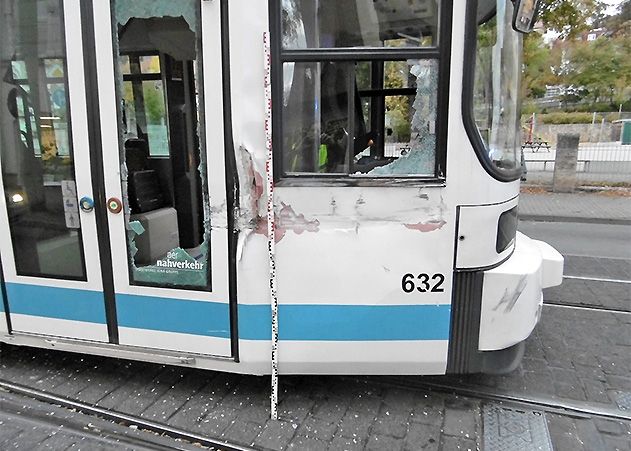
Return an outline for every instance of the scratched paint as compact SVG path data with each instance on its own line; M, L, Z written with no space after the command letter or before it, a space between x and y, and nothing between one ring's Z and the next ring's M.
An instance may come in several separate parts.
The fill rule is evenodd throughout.
M493 309L493 311L498 311L504 305L503 313L508 313L513 310L519 298L523 292L527 285L528 279L528 275L523 275L520 279L515 289L510 291L510 288L506 288L504 294L497 305Z

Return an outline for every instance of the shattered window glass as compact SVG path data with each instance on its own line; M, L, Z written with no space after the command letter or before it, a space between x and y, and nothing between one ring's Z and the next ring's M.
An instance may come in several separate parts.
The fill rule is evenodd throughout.
M355 62L328 62L294 63L292 87L283 102L283 161L285 174L309 174L387 176L431 176L435 175L438 68L437 60L424 60Z
M438 0L282 0L280 4L281 47L283 64L281 127L282 177L311 176L374 178L403 177L428 179L445 176L437 158L438 128L439 54L427 51L438 46L440 5ZM336 60L337 53L330 50L344 48L344 61ZM295 50L301 50L299 60Z
M202 112L201 47L199 2L195 0L115 0L114 5L116 62L118 69L117 86L120 109L119 129L121 158L124 163L121 172L126 220L131 284L150 286L210 290L210 206L206 181L206 166Z

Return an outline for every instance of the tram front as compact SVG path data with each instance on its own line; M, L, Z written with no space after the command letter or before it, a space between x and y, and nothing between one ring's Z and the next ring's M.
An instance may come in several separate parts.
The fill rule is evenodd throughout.
M460 202L458 209L458 223L452 320L452 340L447 372L457 373L476 372L506 372L516 368L523 355L526 340L540 319L543 306L543 289L562 283L563 257L547 243L533 240L518 232L518 199L520 179L525 170L521 149L521 84L523 44L523 34L531 32L535 26L540 5L536 0L476 0L468 2L464 49L462 119L470 147L474 147L477 163L466 190L475 192L476 203ZM487 198L485 204L478 201Z

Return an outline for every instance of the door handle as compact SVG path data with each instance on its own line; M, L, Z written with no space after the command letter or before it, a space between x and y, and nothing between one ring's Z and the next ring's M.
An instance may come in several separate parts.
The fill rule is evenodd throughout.
M93 211L94 209L94 202L92 198L87 196L85 196L81 198L79 202L80 208L82 211L88 213Z
M113 198L108 199L107 202L107 207L109 211L113 214L117 214L121 212L123 207L121 201L117 198L111 197Z

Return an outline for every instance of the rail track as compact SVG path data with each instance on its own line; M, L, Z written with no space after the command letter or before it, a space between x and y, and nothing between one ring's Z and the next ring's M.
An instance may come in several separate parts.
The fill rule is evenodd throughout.
M0 380L0 390L36 400L52 406L58 406L92 416L104 419L116 424L151 432L157 435L174 439L173 443L169 445L160 444L153 441L126 440L120 434L117 441L121 446L129 445L131 449L168 450L190 450L190 446L179 446L177 440L179 440L200 446L211 451L254 451L256 449L229 443L222 439L199 435L153 421L103 408L74 399L63 397L41 390L4 380ZM90 431L83 431L88 436Z

